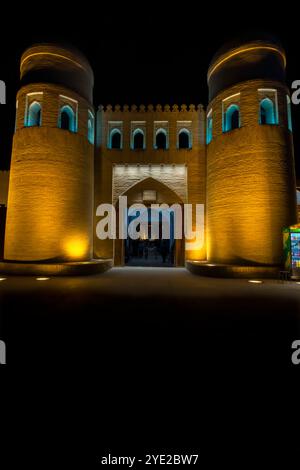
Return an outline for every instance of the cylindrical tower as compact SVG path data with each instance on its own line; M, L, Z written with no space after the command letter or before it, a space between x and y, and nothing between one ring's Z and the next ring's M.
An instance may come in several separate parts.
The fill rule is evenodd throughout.
M92 103L93 81L93 72L88 62L78 51L54 45L43 44L31 47L22 54L20 69L22 85L17 95L16 127L13 142L8 201L4 256L6 260L25 261L64 261L87 260L92 256L93 179L94 141L94 111Z
M282 229L296 222L296 198L295 177L289 91L284 82L286 59L283 49L275 41L251 41L237 47L226 47L215 56L208 70L209 102L207 110L207 240L208 260L212 262L245 265L281 265L283 255L282 242Z

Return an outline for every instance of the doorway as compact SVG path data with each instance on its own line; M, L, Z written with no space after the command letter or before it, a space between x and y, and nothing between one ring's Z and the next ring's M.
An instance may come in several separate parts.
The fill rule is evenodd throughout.
M176 263L176 241L174 238L174 213L169 211L154 211L149 208L146 215L147 221L142 227L138 227L141 233L138 239L127 238L124 242L124 264L128 266L167 267L173 267ZM128 226L133 222L136 216L128 215ZM167 227L168 238L164 238L163 227L165 223L165 230ZM156 233L152 233L153 226Z
M127 197L127 211L130 211L131 206L137 204L143 204L145 219L141 222L140 214L136 212L136 208L132 213L127 212L123 216L126 221L125 234L129 233L125 240L118 237L114 242L114 266L121 266L165 267L184 266L185 260L185 243L183 225L182 226L182 235L175 239L175 231L176 221L175 214L176 206L181 208L180 210L183 215L183 202L180 198L174 191L164 184L152 178L147 178L140 181L126 191L121 195ZM129 236L130 223L139 216L135 223L136 237ZM119 205L117 201L116 207L117 233L119 233ZM140 221L142 228L138 227Z

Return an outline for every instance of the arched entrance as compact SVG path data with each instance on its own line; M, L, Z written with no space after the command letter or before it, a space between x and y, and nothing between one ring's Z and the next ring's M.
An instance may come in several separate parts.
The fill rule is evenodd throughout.
M174 229L176 216L171 206L175 204L180 206L183 214L183 201L174 191L164 184L153 178L149 177L135 184L121 195L127 197L127 206L129 207L134 204L143 204L147 209L145 216L148 221L148 230L142 231L140 237L136 240L129 239L125 240L116 239L114 245L114 264L118 266L164 266L168 267L173 266L183 266L185 261L184 242L184 238L180 239L176 239ZM164 227L169 226L170 239L164 238L162 227L164 221ZM152 204L167 205L170 209L163 207L158 210L150 210ZM116 207L117 219L117 233L119 233L119 205L117 201ZM136 216L129 212L127 214L127 223L130 223ZM156 232L154 237L150 226L156 226Z

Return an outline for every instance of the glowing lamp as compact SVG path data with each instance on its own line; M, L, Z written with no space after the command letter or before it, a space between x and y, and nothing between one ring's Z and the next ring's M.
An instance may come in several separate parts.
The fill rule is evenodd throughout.
M70 258L75 259L79 259L83 257L87 253L88 245L88 241L83 237L76 237L69 239L65 244L65 249L66 255Z

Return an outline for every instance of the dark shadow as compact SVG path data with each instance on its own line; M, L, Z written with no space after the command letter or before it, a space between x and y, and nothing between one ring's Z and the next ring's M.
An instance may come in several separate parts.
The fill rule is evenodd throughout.
M135 150L140 150L144 148L144 136L142 132L137 132L134 136L134 145L133 145Z
M167 145L167 141L166 136L164 132L158 132L158 134L156 136L156 148L159 149L166 149Z
M5 233L6 215L7 209L5 205L4 204L0 204L0 260L3 260L4 252L4 245Z
M189 147L189 136L187 132L181 132L179 135L179 149L188 149Z
M121 147L121 136L120 132L116 132L112 135L111 142L111 148L114 149L120 149Z

